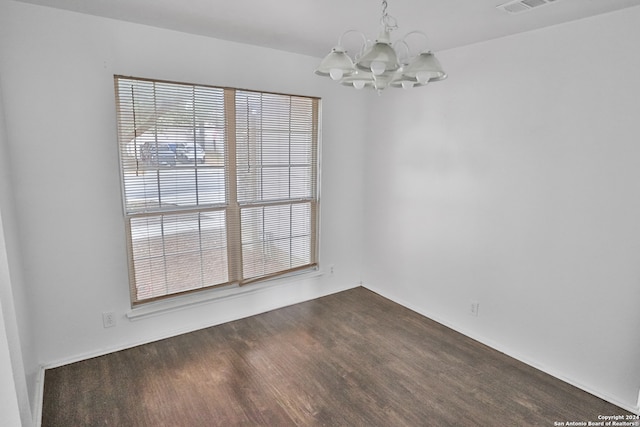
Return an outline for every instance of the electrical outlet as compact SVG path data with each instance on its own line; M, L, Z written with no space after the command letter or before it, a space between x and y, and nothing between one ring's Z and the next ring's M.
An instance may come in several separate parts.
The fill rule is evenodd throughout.
M116 326L116 320L115 313L113 312L104 312L102 313L103 321L103 327L106 328L112 327Z
M331 275L334 274L335 268L334 264L330 264L332 265L329 265L328 270L329 268L329 272Z
M479 312L479 302L476 301L472 301L470 305L470 314L475 317L477 317Z

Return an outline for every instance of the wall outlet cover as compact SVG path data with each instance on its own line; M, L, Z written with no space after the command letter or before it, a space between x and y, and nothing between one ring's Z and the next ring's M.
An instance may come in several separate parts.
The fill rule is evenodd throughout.
M103 327L105 328L114 327L116 324L116 320L115 313L113 312L103 312L102 316L103 318Z
M472 301L470 305L470 314L473 316L477 317L479 312L479 302L475 301Z

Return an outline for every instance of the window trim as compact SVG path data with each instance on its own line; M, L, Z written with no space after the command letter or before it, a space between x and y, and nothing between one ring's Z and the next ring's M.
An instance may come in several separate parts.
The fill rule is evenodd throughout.
M317 265L302 271L293 272L254 283L249 286L241 286L237 284L221 285L199 289L194 291L171 295L164 298L137 304L124 314L131 321L135 321L180 310L242 297L265 292L274 288L282 288L303 280L316 280L328 273Z

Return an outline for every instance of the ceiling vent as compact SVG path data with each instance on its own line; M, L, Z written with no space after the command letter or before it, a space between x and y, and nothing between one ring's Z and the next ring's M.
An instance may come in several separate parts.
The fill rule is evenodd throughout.
M516 0L497 6L498 9L502 10L511 14L516 14L528 11L538 7L557 2L558 0Z

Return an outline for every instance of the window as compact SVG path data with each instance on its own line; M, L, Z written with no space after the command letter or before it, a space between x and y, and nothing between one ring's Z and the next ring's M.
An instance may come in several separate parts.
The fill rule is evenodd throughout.
M314 98L115 76L119 146L130 270L130 284L132 305L201 289L232 284L245 284L317 266L318 201L317 182L318 99Z

